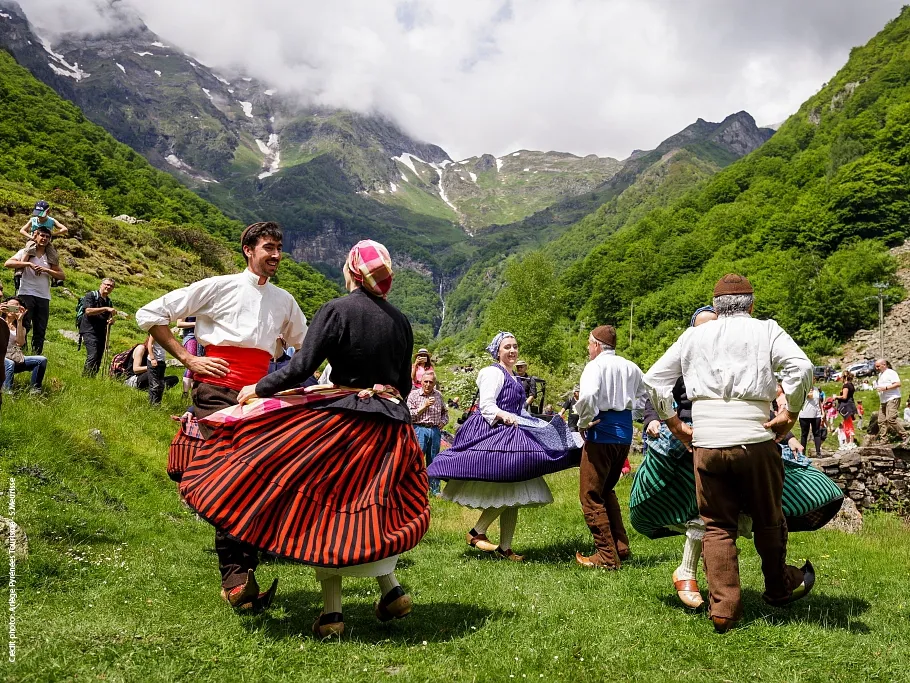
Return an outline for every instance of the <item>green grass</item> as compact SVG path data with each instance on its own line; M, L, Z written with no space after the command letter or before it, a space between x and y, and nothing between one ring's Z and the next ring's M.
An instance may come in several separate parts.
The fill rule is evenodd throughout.
M691 614L677 603L669 578L682 553L680 539L649 541L632 533L633 559L617 574L575 567L573 552L592 548L577 501L577 470L549 477L556 503L520 514L515 546L529 558L523 565L494 560L467 548L463 535L476 519L474 512L434 498L432 525L419 547L401 557L399 577L416 601L411 618L382 626L371 615L378 588L373 580L345 579L344 604L349 634L340 642L317 643L307 634L322 605L312 569L286 562L262 564L259 574L263 583L277 576L282 581L273 610L262 616L236 616L221 603L211 527L185 510L165 472L166 449L175 427L167 416L183 409L178 390L166 393L164 408L148 408L144 394L110 382L78 377L83 355L54 332L45 350L51 359L47 395L37 401L22 394L4 400L0 425L0 483L14 475L18 491L16 518L30 536L31 555L18 565L18 657L2 669L9 681L105 680L110 681L446 680L457 681L568 680L827 681L906 680L910 664L907 580L910 540L903 520L887 514L867 514L864 532L853 537L830 531L791 536L789 559L811 558L818 568L819 584L810 598L785 611L764 606L758 558L749 542L740 542L745 602L744 626L723 637L714 634L704 614ZM7 586L7 559L0 553L0 585ZM620 499L627 501L631 482L627 478L619 484ZM90 437L92 428L102 431L103 445Z

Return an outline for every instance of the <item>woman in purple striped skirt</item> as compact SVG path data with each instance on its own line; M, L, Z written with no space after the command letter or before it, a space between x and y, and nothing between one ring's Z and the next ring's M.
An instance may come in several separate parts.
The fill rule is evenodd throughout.
M479 407L457 432L453 446L436 457L427 472L431 477L448 480L441 497L467 507L483 510L479 520L467 535L467 542L472 546L514 561L524 560L511 548L519 507L543 506L552 502L553 498L542 476L578 465L581 445L577 440L578 435L570 431L558 415L550 422L533 418L523 410L526 394L512 372L518 357L518 342L510 332L499 332L487 349L497 362L478 373ZM496 518L500 518L500 538L498 546L492 544L486 536L487 529Z

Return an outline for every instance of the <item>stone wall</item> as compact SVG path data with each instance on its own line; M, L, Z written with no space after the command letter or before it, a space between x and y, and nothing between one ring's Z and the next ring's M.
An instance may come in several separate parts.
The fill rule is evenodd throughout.
M813 464L834 480L850 499L861 509L875 508L906 513L910 510L910 450L883 446L872 446L839 452L835 456L812 460Z

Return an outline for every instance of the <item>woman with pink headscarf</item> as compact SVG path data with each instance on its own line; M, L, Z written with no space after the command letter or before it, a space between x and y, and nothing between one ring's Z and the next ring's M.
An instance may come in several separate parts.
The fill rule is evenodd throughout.
M365 239L352 248L343 270L349 295L329 301L314 315L302 346L285 367L240 390L237 406L210 417L221 424L193 462L192 469L205 468L192 494L192 507L232 536L273 554L315 566L325 605L312 630L319 639L344 633L341 598L342 576L376 577L382 593L374 612L379 621L403 618L411 612L411 598L398 583L394 572L399 554L415 547L429 526L428 482L423 455L416 440L405 399L411 388L412 329L406 317L386 300L393 277L390 255L381 244ZM296 389L326 360L330 361L332 385Z

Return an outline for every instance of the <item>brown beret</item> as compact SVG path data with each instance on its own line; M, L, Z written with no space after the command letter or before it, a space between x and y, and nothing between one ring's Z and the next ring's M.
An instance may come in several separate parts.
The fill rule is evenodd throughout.
M616 344L616 332L613 326L609 325L602 325L595 328L591 333L592 337L603 344L614 348Z
M735 274L730 273L722 277L717 283L712 293L716 298L717 296L755 294L753 288L749 280L745 277Z

